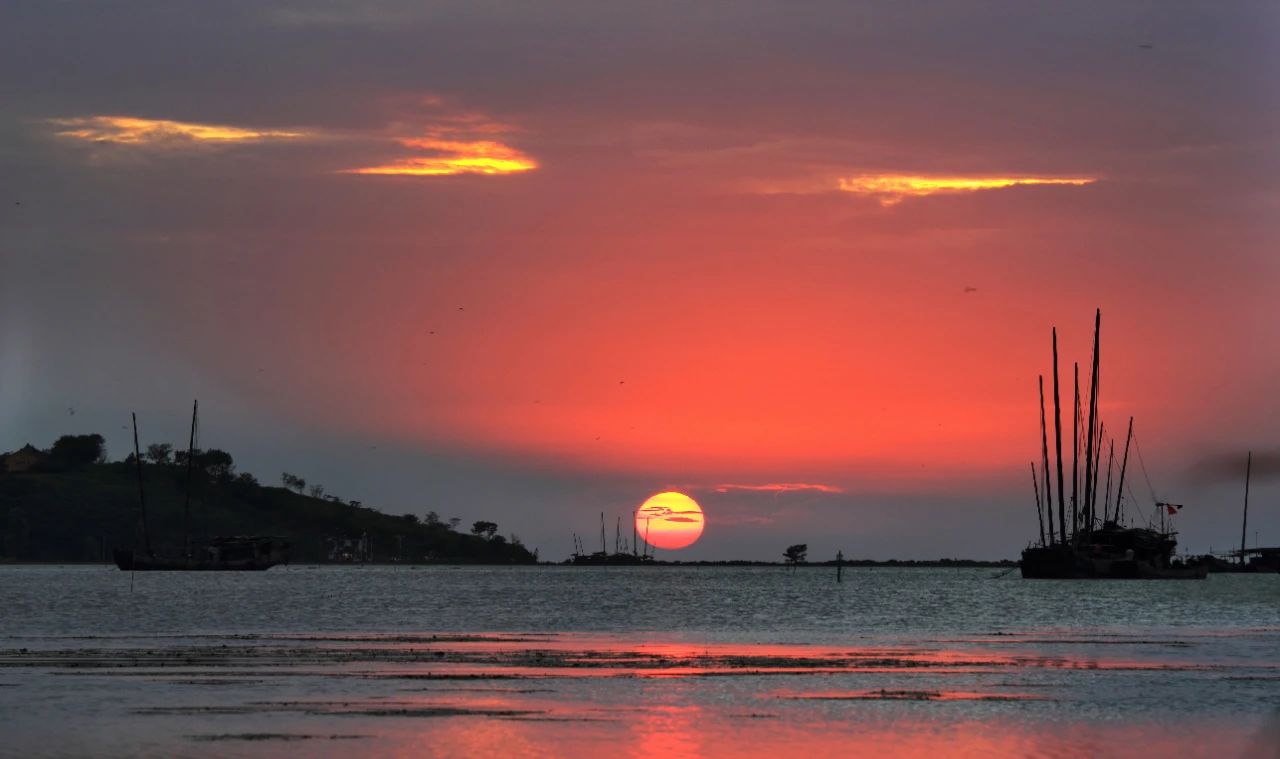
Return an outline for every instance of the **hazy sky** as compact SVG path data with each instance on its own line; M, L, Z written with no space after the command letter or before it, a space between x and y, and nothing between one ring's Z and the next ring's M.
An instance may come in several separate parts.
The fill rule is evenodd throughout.
M223 448L266 483L289 471L383 510L492 520L553 559L571 552L571 532L594 535L601 510L626 521L647 495L674 487L695 496L707 511L703 540L671 558L778 558L789 543L808 542L811 557L1013 557L1038 531L1028 463L1040 457L1036 375L1050 372L1049 328L1059 326L1068 400L1073 359L1087 372L1094 307L1103 309L1101 412L1119 447L1131 413L1144 466L1129 470L1138 508L1152 512L1152 496L1182 504L1182 547L1197 552L1238 542L1245 450L1256 451L1250 522L1264 544L1280 544L1280 149L1280 6L1273 2L922 3L782 2L165 2L6 2L0 12L0 451L74 432L103 432L114 457L127 454L129 411L138 411L144 442L182 441L191 399L201 399L204 445Z

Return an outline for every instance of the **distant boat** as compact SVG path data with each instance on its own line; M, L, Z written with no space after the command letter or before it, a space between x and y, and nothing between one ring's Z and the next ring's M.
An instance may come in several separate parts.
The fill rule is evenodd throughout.
M1129 448L1133 435L1133 418L1129 422L1114 511L1110 502L1110 479L1114 448L1107 464L1108 481L1101 520L1096 513L1100 474L1102 428L1098 412L1100 309L1096 314L1085 450L1084 487L1079 488L1080 423L1081 419L1078 366L1076 370L1073 427L1072 481L1069 522L1063 480L1062 435L1056 328L1053 333L1053 392L1058 504L1056 520L1053 505L1045 411L1043 377L1040 381L1042 448L1043 500L1040 491L1041 479L1031 465L1040 529L1039 541L1022 551L1021 571L1023 578L1046 579L1204 579L1209 568L1202 564L1187 564L1175 558L1176 532L1167 528L1165 516L1182 508L1163 503L1155 503L1160 512L1159 528L1124 526L1123 495Z
M654 558L647 551L647 536L645 553L635 553L635 547L639 540L633 525L632 549L630 553L621 549L621 541L620 518L615 536L615 551L609 554L606 549L604 514L602 511L601 516L601 551L586 553L577 535L574 535L574 552L568 562L575 566L644 565L652 565Z
M276 565L288 563L290 544L287 539L276 536L242 536L214 537L202 543L192 543L190 538L189 519L191 484L195 455L195 440L198 417L198 401L193 406L192 426L187 459L186 497L184 507L184 541L181 547L152 548L147 524L142 463L138 440L136 414L132 416L143 540L143 548L115 549L113 555L117 568L126 571L262 571Z
M1228 552L1228 558L1210 555L1198 557L1196 562L1205 564L1210 572L1219 573L1267 573L1280 572L1280 547L1257 547L1250 549L1246 548L1247 534L1248 500L1252 457L1250 451L1247 456L1240 550Z
M132 549L115 549L114 554L115 561L120 570L131 571L163 570L168 571L206 571L265 570L278 564L288 563L290 543L282 537L256 536L234 536L230 537L215 537L201 544L193 545L188 549L171 551L164 553L145 553Z

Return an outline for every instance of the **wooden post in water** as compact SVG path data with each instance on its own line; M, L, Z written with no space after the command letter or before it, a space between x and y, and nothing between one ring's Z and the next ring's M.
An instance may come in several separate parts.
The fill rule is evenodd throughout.
M1240 560L1242 566L1245 562L1246 536L1247 534L1247 514L1250 474L1251 472L1251 451L1247 455L1246 476L1246 481L1242 527L1242 534Z
M838 551L836 560L837 574L837 583L842 583L843 558L842 551Z
M1057 478L1059 529L1059 538L1064 544L1067 539L1065 520L1065 504L1062 453L1058 358L1056 331L1056 326L1052 332L1053 340L1054 396Z

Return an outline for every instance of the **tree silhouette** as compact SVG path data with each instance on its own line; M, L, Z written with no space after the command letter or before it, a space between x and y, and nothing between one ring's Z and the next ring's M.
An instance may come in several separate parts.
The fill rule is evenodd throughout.
M471 529L472 534L486 538L488 540L492 540L497 531L498 527L497 523L486 521L475 521Z
M196 452L195 465L205 472L211 477L218 480L225 480L230 478L234 471L234 460L230 454L220 449L210 449Z
M85 435L65 435L57 439L50 450L50 455L57 464L69 468L79 468L104 461L105 457L104 437L99 434L89 434Z
M288 489L293 490L301 494L304 490L306 486L306 480L288 472L284 472L281 477L283 485Z
M787 564L793 567L805 562L807 557L807 544L795 544L788 547L783 554Z
M148 444L146 451L146 458L154 464L161 465L166 465L172 463L172 445L166 443Z

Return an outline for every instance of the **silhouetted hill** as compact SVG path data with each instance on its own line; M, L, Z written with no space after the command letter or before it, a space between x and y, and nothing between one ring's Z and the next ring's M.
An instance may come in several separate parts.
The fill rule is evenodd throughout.
M480 522L482 535L461 533L442 522L422 523L414 515L392 516L354 502L309 496L281 487L261 486L249 475L232 476L229 469L197 468L192 491L190 524L193 541L212 535L278 535L291 540L293 562L328 561L334 539L356 541L367 534L372 560L434 561L469 563L530 563L536 555L496 533L496 525ZM0 558L21 561L104 561L114 547L142 546L136 465L129 461L44 467L40 470L13 472L0 467ZM178 463L148 463L143 466L148 522L153 545L182 545L186 468Z

